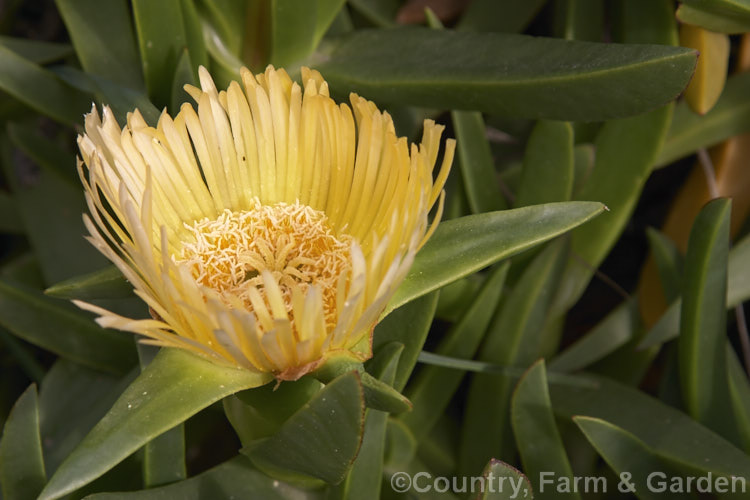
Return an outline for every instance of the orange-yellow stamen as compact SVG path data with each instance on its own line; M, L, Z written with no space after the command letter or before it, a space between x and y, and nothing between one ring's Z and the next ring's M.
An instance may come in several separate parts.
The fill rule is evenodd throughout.
M310 286L315 285L322 292L326 325L334 326L336 322L336 294L339 281L351 269L350 256L351 237L345 234L335 235L329 225L325 214L301 203L265 205L256 200L252 210L233 212L227 209L214 220L206 218L185 226L193 237L192 241L184 242L180 254L173 257L176 263L189 266L192 274L199 283L216 291L227 305L237 304L238 298L247 310L259 309L252 304L261 294L265 307L274 310L283 307L293 322L293 296L299 293L306 294ZM283 303L278 303L274 293L266 293L267 284L264 280L264 271L269 272L280 289Z

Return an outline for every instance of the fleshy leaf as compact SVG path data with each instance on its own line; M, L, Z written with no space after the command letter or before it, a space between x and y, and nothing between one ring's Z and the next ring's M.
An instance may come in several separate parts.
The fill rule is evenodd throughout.
M393 386L397 390L403 389L416 363L418 354L422 349L433 320L437 303L438 293L433 293L422 297L399 308L378 324L373 331L373 349L377 351L382 346L394 341L402 343L404 348L399 360L399 365Z
M245 456L237 456L194 477L170 485L133 492L99 493L88 496L87 500L163 500L170 499L193 500L202 500L206 498L260 498L270 500L322 500L322 496L319 492L303 490L281 482L272 478L255 468Z
M123 0L56 0L56 5L65 23L82 66L86 72L118 82L125 86L138 90L143 90L143 80L127 2Z
M572 193L574 177L573 129L570 123L565 122L539 121L535 126L529 138L524 155L521 182L515 201L515 207L569 200Z
M529 499L534 499L534 493L532 487L527 477L520 471L508 464L499 460L492 459L485 468L483 474L488 486L480 494L477 498L480 500L510 500L518 498ZM489 481L492 481L492 486L489 486Z
M190 20L183 11L183 7L190 4L181 0L163 0L156 2L148 0L135 0L133 4L133 11L142 64L147 88L152 101L158 105L163 106L171 103L172 85L175 73L183 53L196 54L195 60L189 60L189 66L196 76L198 66L207 64L202 36L189 37L191 32L188 26ZM168 24L163 21L169 19Z
M563 372L575 371L584 368L605 357L629 341L635 334L639 326L638 305L636 300L632 299L624 302L610 313L598 324L585 335L556 356L549 362L550 371Z
M109 372L122 373L135 365L136 357L132 335L101 328L88 317L68 303L46 297L42 293L17 284L0 281L0 323L20 338L70 359L90 367Z
M545 248L524 270L513 290L504 301L487 332L479 355L481 361L524 370L538 358L552 298L557 287L568 253L568 240L558 239ZM514 448L509 411L513 382L506 377L481 374L474 376L468 392L465 415L462 425L460 453L460 460L463 473L470 474L476 471L490 458L510 454Z
M726 308L732 308L745 301L750 299L750 267L746 264L750 258L750 237L745 237L729 251L728 262L728 278L726 304ZM644 349L660 343L666 342L676 337L679 333L680 314L682 299L680 298L673 302L640 343L639 348Z
M329 383L318 394L287 420L275 435L255 441L241 450L259 468L274 475L283 476L289 472L306 475L334 484L342 481L357 455L362 437L364 422L364 397L358 373L350 372Z
M39 418L37 394L35 385L31 385L19 398L10 413L4 427L0 447L0 481L3 497L8 499L17 500L35 499L44 486L46 479L39 428Z
M597 202L565 202L539 205L510 210L473 215L441 222L435 233L420 251L405 281L399 288L386 309L386 314L401 305L514 254L562 234L602 213L606 207Z
M361 30L341 38L338 44L318 67L335 92L354 91L368 98L385 103L413 105L443 109L476 110L509 117L540 118L577 121L588 121L635 115L672 101L687 85L696 63L696 52L685 48L651 45L624 45L574 41L518 35L405 28L390 30ZM652 84L654 78L659 78L659 85Z
M37 64L43 65L66 57L74 52L69 44L55 43L29 39L0 36L0 45L9 49L26 59Z
M680 376L683 398L688 412L692 417L726 436L733 430L733 422L728 419L731 414L727 386L725 346L726 340L726 313L727 267L729 240L729 228L731 201L727 199L718 199L710 202L703 208L693 224L685 262L685 278L680 322L679 355Z
M580 416L572 418L592 445L618 475L619 481L619 490L625 494L628 490L640 499L649 500L663 498L662 494L657 493L653 490L659 487L657 482L653 482L655 477L658 482L661 476L654 476L653 473L663 474L665 478L669 476L663 471L668 470L663 460L642 441L632 434L619 427L601 419Z
M511 401L511 419L514 434L525 471L536 488L536 498L554 500L559 498L580 499L578 492L559 492L553 489L540 488L541 473L551 473L559 482L563 477L573 481L573 474L554 419L548 390L545 365L542 359L534 364L518 382Z
M473 357L496 310L508 270L509 264L505 263L494 270L478 293L472 295L472 302L460 319L449 331L438 346L436 352L440 354L469 359ZM407 393L414 406L412 411L400 417L401 421L409 427L416 437L422 437L428 434L444 411L459 386L464 374L460 371L432 366L424 366L409 384Z
M710 471L715 475L743 477L750 480L750 457L729 442L681 412L635 389L602 377L584 377L595 385L576 385L550 384L550 393L555 414L567 418L578 415L597 418L615 425L632 434L662 457L683 471L689 471L693 475Z
M715 13L685 4L680 4L676 12L676 17L683 23L691 24L712 31L719 33L738 34L750 31L750 20L737 19L736 17Z
M20 101L41 113L63 123L72 125L78 123L82 115L90 105L90 98L85 94L62 81L53 73L24 58L6 47L0 45L0 65L4 69L0 74L0 90L6 92Z
M730 137L750 131L750 102L746 98L746 90L750 84L750 72L742 72L730 77L727 81L722 95L711 110L702 116L694 113L686 103L682 102L675 106L674 114L668 134L656 161L656 166L665 166L680 158L691 154L699 149L708 147L718 143Z
M114 265L87 274L74 277L55 284L45 290L45 294L57 298L87 300L92 299L112 299L133 297L133 288L125 279L122 274Z
M382 480L388 414L382 411L368 409L366 415L362 445L346 481L341 484L339 489L345 498L368 500L377 500L381 497L380 492ZM399 344L393 343L381 350L373 360L370 367L373 371L373 375L368 375L386 387L392 388L403 346Z
M473 213L480 213L504 209L506 204L502 195L496 175L492 154L486 135L485 123L480 112L467 112L453 111L451 115L457 141L457 157L463 180L469 205Z
M468 5L456 29L479 31L488 31L506 33L516 33L522 31L544 5L545 0L527 0L523 2L519 2L512 0L473 0Z
M60 466L50 480L40 496L41 500L53 500L72 492L96 479L152 439L180 423L204 408L230 394L267 383L271 375L256 373L219 364L180 349L164 348L134 382L122 394L107 414L91 431Z

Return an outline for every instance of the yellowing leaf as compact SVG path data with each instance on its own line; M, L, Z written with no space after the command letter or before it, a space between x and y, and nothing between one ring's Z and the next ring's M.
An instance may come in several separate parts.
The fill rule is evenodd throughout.
M700 54L694 75L684 94L687 102L696 113L705 114L714 106L722 92L726 79L730 46L729 37L725 34L712 32L699 27L688 24L682 24L680 28L680 44L684 47L688 47L698 50Z

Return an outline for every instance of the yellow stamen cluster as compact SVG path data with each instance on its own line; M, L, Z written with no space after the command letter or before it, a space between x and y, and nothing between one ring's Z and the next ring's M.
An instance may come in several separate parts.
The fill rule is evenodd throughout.
M351 267L349 254L352 238L345 234L335 236L328 224L326 215L298 202L263 205L256 199L254 209L240 212L224 211L216 220L206 218L184 226L194 235L194 241L185 241L179 256L174 256L175 263L187 265L196 281L218 292L227 306L243 308L254 311L256 318L267 325L272 324L269 308L284 307L293 324L295 316L293 304L297 304L298 316L302 314L304 297L310 286L317 286L323 294L324 312L327 326L335 327L337 290L344 292ZM281 291L282 304L275 304L270 300L275 296L264 289L263 271L269 271Z

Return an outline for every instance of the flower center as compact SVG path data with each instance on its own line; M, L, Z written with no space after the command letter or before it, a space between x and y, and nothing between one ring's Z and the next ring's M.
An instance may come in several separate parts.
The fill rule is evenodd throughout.
M227 209L214 220L206 218L184 226L192 233L194 241L184 242L180 254L173 257L177 264L188 265L196 281L216 291L229 306L236 306L238 298L247 310L253 310L250 294L252 289L259 291L268 307L269 301L264 291L263 272L268 270L280 286L288 316L293 320L292 307L294 294L298 292L306 293L310 285L316 285L322 291L326 324L331 327L335 324L337 286L341 275L350 269L350 248L352 237L347 235L335 236L328 224L324 213L297 202L293 204L282 203L263 205L256 199L252 210L233 212Z

